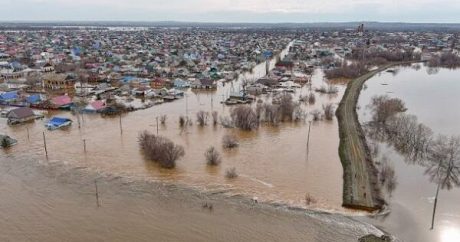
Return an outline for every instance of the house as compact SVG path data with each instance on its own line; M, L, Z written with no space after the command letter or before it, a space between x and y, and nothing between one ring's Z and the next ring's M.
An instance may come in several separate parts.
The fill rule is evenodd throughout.
M75 87L76 80L73 76L69 75L61 74L47 74L43 76L43 81L44 87L45 89L56 90L63 90L70 91L74 90L74 85Z
M84 110L86 112L99 112L105 108L106 106L105 102L100 100L99 100L92 102L85 107Z
M71 120L67 118L58 117L54 117L48 121L45 125L45 127L49 130L54 130L65 127L69 126L72 124L72 120Z
M187 81L180 79L176 79L173 84L174 86L174 88L189 88L190 86L190 85Z
M26 98L26 102L30 105L37 105L41 103L45 99L41 96L43 95L38 94L34 94L32 95L31 95Z
M217 87L217 86L216 82L211 79L203 78L205 79L198 79L194 80L191 84L191 87L195 89L216 89Z
M256 83L261 84L265 86L272 87L278 85L278 81L274 79L268 78L261 78L256 81Z
M70 108L70 107L73 103L71 98L70 97L66 95L61 95L63 96L58 96L51 99L51 104L52 108L58 109L58 108L62 109L63 108Z
M12 110L7 114L8 124L17 124L25 122L32 120L36 118L36 116L33 111L33 110L28 107L21 107Z
M7 105L16 101L19 99L19 96L17 91L9 91L11 92L7 92L0 94L0 104L2 104Z
M49 63L46 63L42 68L42 70L44 73L48 73L56 71L55 70L54 66Z

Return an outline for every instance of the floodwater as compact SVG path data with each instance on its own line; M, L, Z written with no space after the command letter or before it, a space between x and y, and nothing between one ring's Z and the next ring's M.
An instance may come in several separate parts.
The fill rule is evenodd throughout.
M193 119L198 111L218 111L221 116L227 116L231 108L220 103L231 91L237 91L242 78L254 79L265 75L265 64L260 64L253 72L240 76L240 80L233 83L220 83L217 91L199 91L187 90L185 98L123 115L120 122L119 117L109 118L86 114L79 129L75 116L68 112L49 112L46 118L56 115L69 117L75 121L72 126L64 130L48 131L44 129L44 121L38 120L32 123L13 127L6 125L6 120L0 120L0 131L18 139L18 144L2 153L2 174L0 211L5 218L0 225L2 233L0 240L26 241L31 240L59 241L64 237L71 241L100 240L120 241L133 240L186 240L190 241L217 240L288 240L355 241L359 236L370 232L379 233L375 228L339 215L279 211L273 207L305 207L305 197L307 193L317 201L307 208L333 212L359 214L342 208L342 169L338 154L338 129L336 120L313 122L311 126L310 147L307 156L308 121L296 123L283 123L277 127L261 126L258 131L246 132L211 125L200 127L195 124L182 133L178 123L179 116L187 115ZM158 124L158 133L185 147L186 155L178 163L175 170L163 169L143 157L137 142L137 135L144 130L157 133L156 117L167 115L166 125ZM345 86L338 86L339 92L334 95L316 95L316 105L302 105L306 112L321 108L324 103L339 103ZM219 167L207 168L203 153L210 146L215 146L222 154L223 162ZM221 143L222 137L228 133L233 133L239 138L240 146L233 150L224 150ZM103 206L95 209L95 189L92 176L102 176L99 187ZM201 206L205 199L215 199L214 213L203 213ZM237 179L229 180L224 177L225 169L235 167L239 175ZM318 70L313 77L313 87L324 85L322 72ZM255 196L261 202L255 211L253 205L244 205ZM294 96L306 95L309 91L307 86L297 90ZM48 155L46 159L43 142L45 132ZM271 98L262 96L264 102ZM87 143L85 153L83 139Z
M393 149L384 144L380 144L380 153L387 156L395 168L398 184L389 201L391 212L388 216L368 220L405 241L447 242L460 241L460 189L456 188L450 191L444 190L440 192L437 209L435 226L434 230L429 230L431 223L431 217L436 185L429 182L428 177L424 175L424 168L416 164L409 164L404 162L404 158ZM460 118L460 109L458 108L460 88L460 70L438 69L430 69L416 64L409 67L398 67L396 74L384 72L366 82L366 87L361 93L359 101L360 110L359 115L362 122L370 119L369 110L365 108L369 103L372 96L385 94L402 99L408 109L406 113L416 115L419 121L432 129L435 134L460 135L460 127L457 122Z
M181 131L178 123L180 115L187 115L194 120L197 112L203 110L208 112L217 111L220 116L228 116L230 108L221 104L219 100L233 91L237 91L239 84L220 84L216 92L188 90L185 98L124 115L121 119L121 129L119 118L102 118L98 115L84 115L81 129L75 121L70 129L45 132L49 161L54 162L62 162L90 168L94 170L139 179L168 181L187 185L201 189L221 189L231 195L242 194L268 202L281 203L304 207L306 193L313 197L317 202L311 206L330 211L342 211L342 169L338 154L338 129L336 120L330 121L313 122L311 126L310 145L307 159L307 148L308 122L284 123L277 127L263 126L257 131L249 132L209 125L200 128L196 123L185 132ZM166 170L145 159L139 149L137 138L139 133L145 130L157 133L156 116L167 115L166 125L158 124L158 133L185 147L186 156L178 161L176 169ZM2 124L4 132L20 141L10 152L27 154L33 159L44 159L43 139L44 121L35 121L34 123L13 127ZM339 103L344 87L340 86L338 95L317 95L316 105L302 105L306 112L321 108L324 103ZM214 146L222 153L223 163L218 167L207 167L204 158L204 153L209 146ZM221 138L228 133L233 133L239 138L240 146L233 150L223 150ZM229 181L224 177L225 169L235 166L240 178ZM241 78L252 78L265 75L265 65L261 64L253 73ZM317 71L313 79L313 88L323 85L322 71ZM47 116L59 115L69 117L76 121L76 117L68 112L50 112ZM295 96L308 94L308 86L296 91ZM86 154L84 150L83 139L86 143ZM265 101L270 99L264 97L260 98Z

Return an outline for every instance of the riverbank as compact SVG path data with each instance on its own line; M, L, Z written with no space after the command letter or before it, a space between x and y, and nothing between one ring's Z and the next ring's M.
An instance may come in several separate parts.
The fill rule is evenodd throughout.
M339 154L344 171L343 200L343 206L349 208L373 211L381 209L385 203L383 199L379 186L377 182L378 176L378 172L372 160L363 130L359 122L356 110L359 95L365 82L375 75L395 65L394 63L383 66L349 82L349 83L337 110L335 115L338 117L340 142L339 147Z

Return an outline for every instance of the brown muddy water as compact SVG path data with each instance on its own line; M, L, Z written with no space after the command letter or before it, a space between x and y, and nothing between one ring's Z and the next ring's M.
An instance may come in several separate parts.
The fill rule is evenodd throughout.
M277 127L262 126L258 131L247 132L210 125L199 127L195 124L185 132L181 132L178 123L179 116L188 114L193 120L197 111L218 111L220 115L228 115L230 109L219 102L232 91L237 91L239 80L231 84L219 84L218 90L213 92L197 92L189 90L186 98L123 115L121 120L123 132L121 134L119 118L102 118L98 115L84 115L81 129L77 124L75 116L68 112L49 112L46 117L57 115L73 118L74 124L66 130L47 131L44 127L44 121L38 120L32 123L13 127L6 125L6 120L0 120L0 131L18 139L19 144L6 151L2 151L0 212L3 218L0 225L1 235L0 240L23 241L90 241L201 241L205 240L280 241L355 241L359 236L370 232L381 233L373 227L342 216L311 212L292 211L276 208L290 206L305 208L305 194L310 194L317 202L307 208L341 213L358 214L341 208L342 196L342 169L338 154L338 129L336 120L312 122L308 158L306 146L307 142L308 122L284 123ZM185 147L186 156L177 162L175 170L162 169L142 156L137 141L138 133L144 130L156 132L156 116L168 115L166 125L159 125L158 133ZM207 168L203 155L208 146L215 146L223 155L223 163L217 168ZM316 105L303 105L307 112L321 108L322 104L339 102L345 87L339 85L339 93L335 95L317 95ZM234 133L239 139L240 147L230 151L222 149L221 140L226 133ZM102 177L98 183L101 192L102 208L96 207L94 177ZM228 180L223 176L228 167L235 167L240 176L234 180ZM253 78L264 76L264 63L244 78ZM313 78L313 88L323 85L322 71L317 71ZM210 199L214 205L213 212L203 212L202 204ZM45 132L49 156L45 158L42 131ZM297 97L308 93L308 87L302 87L293 94ZM255 207L248 198L257 197L260 203ZM86 154L82 141L86 140ZM260 97L267 102L271 97Z
M437 209L435 226L434 230L429 230L431 223L431 217L436 185L429 182L428 177L424 175L424 168L416 164L410 164L405 162L403 157L386 144L380 143L380 154L385 154L395 167L398 185L389 199L391 212L387 216L366 220L381 227L404 241L449 242L460 241L460 189L456 188L450 191L444 190L440 192ZM362 123L370 119L369 110L365 108L369 103L372 96L385 94L402 99L408 109L406 113L416 115L419 121L432 129L435 134L460 135L460 127L457 123L460 119L460 110L458 105L460 101L460 70L438 69L432 69L417 65L409 67L399 67L396 74L385 72L368 80L365 88L361 93L359 101L360 110L358 112Z

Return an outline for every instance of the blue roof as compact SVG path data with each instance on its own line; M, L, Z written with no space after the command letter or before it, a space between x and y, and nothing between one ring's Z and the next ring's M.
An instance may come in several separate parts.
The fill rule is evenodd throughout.
M138 78L131 76L124 76L122 80L124 82L130 82Z
M70 119L66 118L56 117L54 117L48 121L47 124L50 125L57 126L61 125L66 122L71 121Z
M41 100L41 96L39 94L35 94L33 95L29 95L31 96L27 97L26 101L29 103L34 104L39 103Z
M18 98L19 97L17 93L17 91L9 91L11 92L6 92L0 95L0 99L5 100L13 100Z

